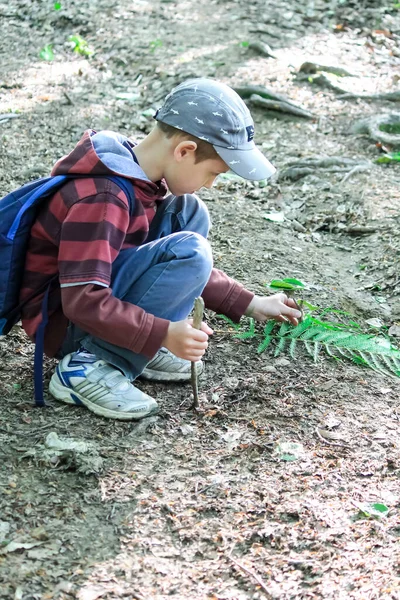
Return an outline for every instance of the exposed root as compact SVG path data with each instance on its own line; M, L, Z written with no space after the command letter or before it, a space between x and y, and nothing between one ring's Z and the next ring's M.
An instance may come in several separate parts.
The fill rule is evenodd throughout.
M273 100L295 105L286 97L277 93L269 88L263 86L250 84L248 85L241 86L234 88L240 97L244 99L248 99L254 94L266 99Z
M278 180L289 179L295 181L305 176L315 173L317 169L322 169L325 173L334 172L340 172L349 174L356 169L359 170L368 170L373 164L363 159L352 159L333 156L334 157L313 158L309 158L289 163L278 175Z
M347 95L349 92L338 85L336 82L337 77L329 73L323 72L318 72L314 75L307 75L303 73L297 75L297 79L302 80L306 80L311 83L316 84L324 88L330 89L342 95Z
M250 99L250 101L253 105L258 106L270 111L274 111L276 117L279 118L279 113L281 113L287 117L287 115L291 115L303 118L314 119L315 117L311 112L300 106L294 103L289 99L265 87L256 85L248 85L235 88L235 91L244 99Z
M314 119L315 115L309 111L300 107L287 102L283 102L275 100L269 100L262 97L256 94L254 94L250 97L250 101L254 106L258 106L274 112L308 119ZM279 118L278 114L275 116Z
M272 58L276 58L276 55L273 54L272 50L269 45L261 41L255 41L249 43L248 48L256 52L262 56Z
M347 92L337 98L341 99L363 99L379 101L400 101L400 90L397 91L384 93L374 94L355 94Z
M351 128L351 133L358 134L368 134L371 139L395 147L400 147L400 113L390 113L388 114L380 114L357 121Z
M331 73L339 77L344 77L346 76L351 77L355 77L355 75L345 69L340 67L323 65L317 63L311 62L304 62L300 67L299 71L305 73L309 74L313 74L321 72Z

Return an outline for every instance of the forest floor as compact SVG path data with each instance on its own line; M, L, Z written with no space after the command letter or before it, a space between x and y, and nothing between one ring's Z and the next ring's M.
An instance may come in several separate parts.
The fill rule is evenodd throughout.
M0 383L2 406L0 417L0 598L8 600L133 599L238 600L263 598L345 600L400 599L400 380L348 362L322 356L317 363L301 351L295 361L287 354L258 353L256 340L236 340L223 320L207 314L215 332L205 359L205 373L200 379L201 412L190 410L191 385L138 384L160 402L160 414L135 424L107 420L48 398L46 409L33 409L32 347L19 325L0 344ZM304 298L315 306L343 311L367 333L398 332L400 323L400 220L399 165L375 163L390 148L350 129L358 119L398 111L395 101L342 97L334 88L318 85L319 77L298 71L304 61L344 68L355 76L335 77L334 83L355 94L383 93L398 90L400 57L400 11L381 2L249 0L131 0L70 0L56 10L53 1L11 0L1 3L0 132L0 196L33 178L48 175L53 163L74 146L85 129L112 129L140 140L153 126L151 115L173 86L191 76L213 77L232 85L262 84L312 112L312 119L297 118L251 106L256 126L256 141L279 171L267 186L226 177L200 194L209 206L213 223L211 240L216 264L256 293L265 293L272 278L294 277L308 283ZM351 166L312 167L291 178L285 170L290 163L325 157L352 158ZM82 452L70 450L55 460L45 442L55 438L89 444ZM95 52L90 58L73 51L69 36L80 34ZM274 57L260 56L250 42L268 43ZM52 43L53 61L40 60L38 53ZM55 363L46 361L47 382ZM347 317L339 313L325 316L344 321Z

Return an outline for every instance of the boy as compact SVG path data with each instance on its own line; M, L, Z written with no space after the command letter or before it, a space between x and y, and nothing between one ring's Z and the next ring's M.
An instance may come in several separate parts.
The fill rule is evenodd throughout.
M26 263L21 300L58 274L49 294L49 321L45 335L45 353L61 359L50 381L50 392L58 400L83 406L102 416L117 419L139 419L157 411L157 402L132 384L138 376L159 381L190 381L190 361L195 362L198 373L203 369L201 360L213 331L203 322L200 330L194 329L188 317L196 297L202 295L207 308L225 314L237 322L244 313L260 321L272 318L296 323L300 315L293 301L282 294L266 297L256 296L221 271L212 268L211 250L206 240L209 228L209 215L204 203L193 194L198 188L211 186L218 175L231 169L242 177L258 181L270 177L275 169L254 145L254 126L250 113L241 98L228 86L208 79L192 79L175 88L155 115L156 127L136 146L121 135L110 132L86 132L74 150L55 164L52 174L87 174L86 178L74 178L64 185L40 210L32 228ZM32 340L41 320L42 293L24 307L23 326ZM135 199L132 215L127 196L107 175L121 175L132 181Z

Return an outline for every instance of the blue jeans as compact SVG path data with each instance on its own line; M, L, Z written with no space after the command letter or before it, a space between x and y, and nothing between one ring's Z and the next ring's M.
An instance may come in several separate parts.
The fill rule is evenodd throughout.
M124 301L137 305L153 315L172 321L177 321L187 318L193 307L194 301L202 292L210 276L212 265L212 256L210 247L206 239L209 231L210 221L207 206L196 196L187 194L179 197L168 196L159 206L151 224L149 233L146 243L136 248L129 248L121 251L112 265L111 288L114 296ZM146 356L107 342L84 331L71 322L58 357L61 357L78 349L82 346L95 355L120 369L130 380L134 380L142 372L149 360ZM130 333L127 326L127 340Z

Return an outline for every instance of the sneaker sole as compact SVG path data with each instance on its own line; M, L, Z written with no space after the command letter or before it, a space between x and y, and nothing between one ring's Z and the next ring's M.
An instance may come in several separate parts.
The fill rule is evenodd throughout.
M107 409L97 405L76 392L51 379L49 386L49 391L54 398L65 403L85 407L92 412L100 416L112 419L121 420L138 420L151 415L158 413L159 409L158 405L156 403L150 407L143 407L139 409L134 413L130 412L126 413Z
M139 377L147 380L163 382L189 382L191 379L191 371L185 372L173 372L161 371L145 368ZM197 370L197 375L200 375L203 371L203 363L198 363Z

